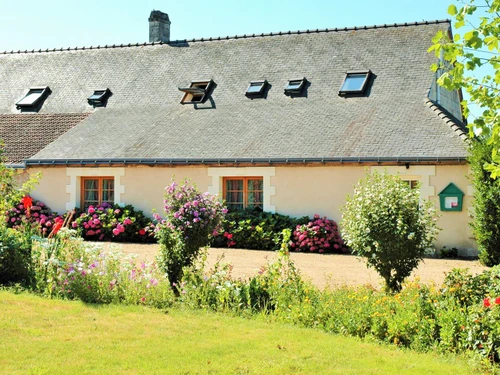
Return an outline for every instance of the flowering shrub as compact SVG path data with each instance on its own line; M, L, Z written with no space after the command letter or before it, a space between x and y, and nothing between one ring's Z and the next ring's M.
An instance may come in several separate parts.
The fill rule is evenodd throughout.
M279 249L282 239L282 229L292 229L301 224L307 223L310 219L307 217L296 219L289 216L276 213L265 212L255 209L247 209L245 210L231 212L226 215L222 223L222 229L214 238L212 242L212 246L217 247L228 247L252 249L267 250L275 250Z
M347 253L347 249L342 240L336 223L326 217L321 218L319 215L315 214L313 220L306 224L298 225L293 233L293 239L289 246L294 250L299 251L317 252L321 253L326 252Z
M212 236L217 231L224 216L227 211L215 197L207 193L201 193L186 180L180 185L174 182L166 188L164 204L165 218L163 219L156 213L155 218L159 221L156 231L157 237L161 246L159 258L162 267L172 283L177 282L181 279L183 267L191 265L194 260L199 254L200 248L205 247L209 244Z
M9 209L6 213L6 223L9 228L17 228L25 223L30 223L35 228L37 228L42 236L49 235L53 228L51 227L58 221L63 220L61 216L56 213L52 212L50 208L45 205L42 201L34 200L29 195L25 195L16 206Z
M25 285L29 284L31 277L31 245L25 233L8 228L4 225L0 225L0 285L16 283L21 283Z
M375 172L358 182L355 187L353 196L348 196L343 211L343 236L347 240L347 244L357 255L365 257L369 267L373 267L385 281L386 289L390 291L399 291L403 280L408 277L423 257L427 250L431 248L439 230L436 225L436 210L430 201L420 204L420 192L416 189L411 189L407 183L403 181L397 176Z
M98 206L90 206L86 212L81 213L79 217L72 223L72 228L77 230L84 239L94 241L154 242L154 226L141 210L135 210L130 204L123 207L116 205L111 205L107 203L103 203Z
M49 296L80 300L90 303L119 303L154 306L162 308L171 305L173 301L173 294L169 283L163 272L158 269L155 263L142 263L138 265L135 258L131 256L125 257L123 253L117 251L103 252L99 246L84 243L81 238L75 238L70 230L63 230L54 239L45 239L41 238L34 244L34 264L36 276L36 289Z

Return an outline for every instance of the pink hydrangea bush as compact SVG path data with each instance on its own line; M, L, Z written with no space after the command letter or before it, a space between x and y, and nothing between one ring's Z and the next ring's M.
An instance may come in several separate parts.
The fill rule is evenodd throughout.
M134 209L130 204L123 207L107 203L103 203L95 207L90 205L86 212L82 212L76 220L71 224L72 228L77 230L82 237L87 240L98 241L116 241L139 242L154 242L154 229L155 227L142 211Z
M302 251L323 253L327 252L334 253L347 253L348 251L341 237L336 223L326 217L321 217L317 214L315 214L313 220L306 224L297 226L293 234L290 246L294 251Z
M54 224L63 220L63 217L54 212L41 201L35 200L29 196L25 196L16 206L9 209L6 213L5 219L8 227L13 228L17 228L24 223L31 223L34 228L37 228L42 236L46 236L52 231Z

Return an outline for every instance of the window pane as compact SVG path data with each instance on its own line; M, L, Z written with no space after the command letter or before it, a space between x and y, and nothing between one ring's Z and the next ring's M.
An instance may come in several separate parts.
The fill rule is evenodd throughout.
M249 191L252 190L262 190L263 188L263 180L261 179L250 179L248 180L247 181L247 187Z
M96 179L85 179L84 182L84 189L87 190L97 190L98 188L98 180Z
M227 191L236 190L243 190L243 180L229 179L227 180L226 181L226 189Z
M341 91L360 91L366 78L367 74L362 73L364 74L351 74L347 76L343 85L341 89Z
M255 93L260 92L264 84L265 83L252 83L248 89L247 92L251 93Z
M255 206L261 207L262 205L263 195L261 191L254 191L248 193L248 206L251 207L257 207Z
M40 98L43 92L42 90L35 90L37 91L32 91L27 94L22 100L17 103L19 105L32 105L34 102Z
M229 204L237 203L239 204L243 204L243 193L242 191L238 192L232 191L234 192L227 191L226 194L226 203Z
M113 190L114 188L114 180L112 179L106 179L102 180L102 185L103 183L102 189L105 190Z

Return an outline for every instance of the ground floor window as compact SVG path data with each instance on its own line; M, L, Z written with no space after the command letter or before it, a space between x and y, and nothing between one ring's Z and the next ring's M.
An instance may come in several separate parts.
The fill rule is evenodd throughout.
M227 207L230 211L239 210L247 208L258 208L263 209L263 177L225 177L223 183L224 188L223 195L225 199Z
M403 180L409 185L410 189L417 189L419 182L418 180Z
M87 210L89 206L96 206L105 202L105 203L114 204L114 177L82 177L81 198L81 207L83 210Z

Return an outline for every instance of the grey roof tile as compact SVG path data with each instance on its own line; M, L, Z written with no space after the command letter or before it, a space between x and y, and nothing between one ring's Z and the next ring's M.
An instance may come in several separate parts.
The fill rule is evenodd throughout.
M405 26L349 29L345 31L304 33L189 42L127 47L0 55L0 84L10 90L0 90L0 113L16 113L15 104L31 86L47 85L53 90L39 113L69 113L94 111L91 115L32 157L38 159L159 158L310 158L337 157L465 157L467 147L458 133L425 102L434 76L429 68L435 58L426 52L436 31L448 29L450 24L441 22ZM373 84L366 97L339 98L338 91L347 70L370 69L374 74ZM188 85L191 80L212 78L217 85L209 102L198 106L178 104L183 94L176 87ZM289 98L282 93L288 79L306 77L309 82L305 97ZM267 79L271 86L266 99L249 99L244 94L249 82L258 79ZM113 92L106 107L93 110L85 100L94 90L107 87Z

